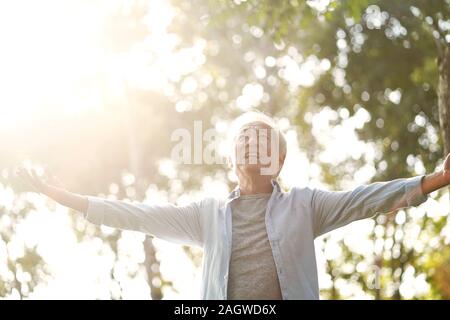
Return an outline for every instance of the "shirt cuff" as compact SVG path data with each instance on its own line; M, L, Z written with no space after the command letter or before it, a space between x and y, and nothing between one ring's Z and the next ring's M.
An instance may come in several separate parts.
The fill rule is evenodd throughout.
M85 219L94 224L100 225L102 224L105 210L105 204L103 200L105 200L103 198L91 196L87 196L88 204L87 210L85 215Z
M413 178L408 178L406 183L405 190L405 194L408 207L413 206L417 206L424 202L428 199L428 194L424 194L422 190L422 179L424 179L425 175L420 175L422 176L411 177Z

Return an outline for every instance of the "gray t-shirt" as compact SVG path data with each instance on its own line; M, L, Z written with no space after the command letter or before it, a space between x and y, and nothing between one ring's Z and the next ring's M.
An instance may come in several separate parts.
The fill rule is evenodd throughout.
M268 238L265 221L265 216L267 204L271 194L243 195L231 203L232 215L232 251L229 269L228 294L228 299L232 300L251 299L282 299L281 291L276 268L271 247Z

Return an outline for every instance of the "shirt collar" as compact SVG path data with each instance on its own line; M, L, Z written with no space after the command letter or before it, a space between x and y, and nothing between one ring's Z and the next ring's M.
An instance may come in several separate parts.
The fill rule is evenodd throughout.
M228 200L232 200L240 197L240 190L239 186L236 186L231 192L228 197ZM273 187L272 195L274 192L279 193L281 192L281 189L278 183L275 179L271 179L271 183Z

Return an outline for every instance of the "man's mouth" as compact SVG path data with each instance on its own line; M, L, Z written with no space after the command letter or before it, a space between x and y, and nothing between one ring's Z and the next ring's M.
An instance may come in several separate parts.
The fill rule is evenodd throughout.
M259 158L258 154L256 153L251 153L247 152L246 154L245 152L245 157L246 159L253 158Z

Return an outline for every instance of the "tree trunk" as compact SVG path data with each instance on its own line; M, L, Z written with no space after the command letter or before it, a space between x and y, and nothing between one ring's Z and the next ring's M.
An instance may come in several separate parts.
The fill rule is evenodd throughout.
M438 59L438 69L439 75L438 90L437 94L438 94L439 122L443 137L444 151L444 159L450 151L450 47L446 45L443 49L441 54ZM450 192L450 185L449 190Z
M135 91L128 87L128 83L124 81L126 88L126 98L127 102L125 105L126 110L124 110L126 114L129 148L129 165L131 173L135 176L135 184L136 200L142 201L145 197L145 187L142 183L141 179L142 173L142 161L143 157L141 144L136 130L137 126L135 124L137 120L138 103L135 98ZM144 241L145 261L144 263L147 275L147 280L151 293L152 300L162 300L162 293L161 286L155 286L152 279L159 278L162 284L162 278L159 272L159 262L156 258L156 251L150 236L146 236Z
M156 252L151 237L147 236L144 241L145 258L145 262L144 262L147 274L147 279L151 292L152 300L162 300L163 296L161 288L162 283L162 279L159 269L160 265L158 260L156 258ZM159 279L161 284L156 286L154 285L153 280L155 279Z
M376 269L375 270L377 271L374 276L374 285L375 295L374 299L376 300L380 300L382 299L381 290L381 285L377 285L377 284L381 284L381 278L380 280L381 274L381 270L383 266L383 257L382 253L375 257L375 265Z
M442 51L442 55L439 57L438 62L439 79L438 86L438 96L439 118L441 130L443 135L444 149L444 158L450 151L450 47L445 46Z

